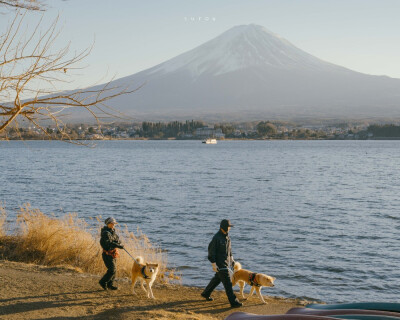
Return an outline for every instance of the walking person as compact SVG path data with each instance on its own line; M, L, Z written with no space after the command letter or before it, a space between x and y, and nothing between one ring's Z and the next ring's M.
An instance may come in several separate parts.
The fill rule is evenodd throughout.
M226 294L231 305L231 307L237 308L242 306L242 302L239 302L233 291L232 283L229 272L229 268L234 266L234 261L231 249L231 243L229 235L229 231L232 226L229 220L223 219L220 224L220 230L215 234L210 243L208 249L208 258L212 265L213 270L215 274L208 285L200 295L208 301L214 300L211 296L212 291L222 282L224 286Z
M105 220L105 226L101 230L101 236L100 243L103 250L102 257L107 270L106 274L102 278L99 282L100 286L105 290L109 289L112 290L116 290L118 289L113 283L116 273L116 267L117 259L119 255L118 249L124 249L120 241L118 236L115 231L114 227L117 223L115 219L110 217Z

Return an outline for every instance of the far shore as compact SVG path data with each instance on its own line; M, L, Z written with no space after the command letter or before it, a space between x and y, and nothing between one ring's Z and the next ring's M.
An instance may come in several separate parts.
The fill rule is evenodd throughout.
M196 141L200 142L204 139L187 139L167 138L163 139L149 138L115 138L93 139L84 139L68 140L46 139L4 139L0 138L0 141L56 141L72 142L76 141L81 142L113 141ZM217 139L217 141L369 141L396 140L400 140L400 137L375 137L377 138L359 139L340 139L330 138L326 139L320 138L307 138L285 139L268 138L262 139L238 138L233 138Z
M255 295L244 303L243 307L239 309L230 308L225 293L219 289L213 293L214 301L210 302L205 301L200 295L202 289L174 284L161 284L156 282L153 289L156 300L149 299L145 296L140 287L136 288L137 296L132 295L130 288L130 280L125 278L116 279L119 290L111 292L102 290L98 284L99 276L81 273L77 272L74 268L65 266L55 267L49 267L4 260L0 260L0 278L2 285L0 292L0 319L194 319L202 320L215 319L223 319L233 312L239 311L257 314L284 314L291 308L303 306L311 302L298 299L290 299L265 295L274 289L264 288L264 295L268 304L261 304L259 300Z

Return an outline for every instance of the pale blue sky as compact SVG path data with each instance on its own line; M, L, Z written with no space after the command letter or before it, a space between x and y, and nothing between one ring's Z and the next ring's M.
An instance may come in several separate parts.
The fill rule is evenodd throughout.
M382 75L400 78L400 1L396 0L196 0L70 0L48 0L49 8L44 14L44 22L50 22L59 14L62 31L59 43L71 40L73 50L79 50L90 46L95 37L95 45L91 54L85 61L88 67L82 71L74 86L83 86L90 85L100 78L105 80L115 75L117 78L129 75L153 66L199 45L217 36L233 26L252 23L261 25L285 38L301 49L322 59L364 73ZM0 27L3 31L12 14L0 15ZM31 23L38 18L40 14L30 13L26 22ZM197 18L195 22L189 21L191 17ZM207 16L209 21L204 21Z

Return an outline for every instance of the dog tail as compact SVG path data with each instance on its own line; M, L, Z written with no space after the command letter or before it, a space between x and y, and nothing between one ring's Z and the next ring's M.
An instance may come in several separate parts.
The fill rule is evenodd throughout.
M234 266L234 270L235 272L241 269L242 269L242 267L240 263L239 262L235 262Z
M143 264L144 259L142 258L144 257L138 256L137 255L136 260L139 264Z

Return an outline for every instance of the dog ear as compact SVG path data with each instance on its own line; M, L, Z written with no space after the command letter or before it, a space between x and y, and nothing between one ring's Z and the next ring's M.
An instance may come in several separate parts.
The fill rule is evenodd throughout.
M157 264L154 264L154 265L157 269L159 266L158 262Z

